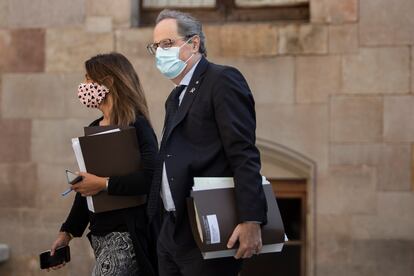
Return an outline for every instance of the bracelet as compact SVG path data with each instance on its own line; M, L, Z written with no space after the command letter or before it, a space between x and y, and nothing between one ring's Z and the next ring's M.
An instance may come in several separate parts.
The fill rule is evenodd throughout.
M109 180L109 176L107 179L106 177L106 186L104 190L104 191L108 191Z

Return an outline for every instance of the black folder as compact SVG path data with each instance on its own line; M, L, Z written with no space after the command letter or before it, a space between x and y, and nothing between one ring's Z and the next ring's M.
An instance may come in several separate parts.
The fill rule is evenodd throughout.
M232 249L227 249L227 243L238 222L235 193L234 186L222 188L220 182L225 182L225 186L233 182L233 178L204 178L214 187L207 187L208 185L201 189L193 189L191 196L187 200L188 211L192 232L195 240L202 254L204 259L208 259L224 257L234 256L237 250L238 244ZM263 187L267 202L268 208L267 219L267 224L261 227L263 247L260 253L280 252L283 248L284 243L286 239L283 223L271 185L267 181L263 181ZM203 182L203 178L195 178L195 182L201 179Z
M113 133L98 134L101 132L117 128L112 125L107 127L85 127L85 136L78 138L83 158L86 171L92 174L103 177L112 176L121 176L133 173L137 171L141 170L139 145L137 140L136 131L133 127L121 129ZM117 196L109 195L105 190L88 199L88 206L90 210L96 213L138 206L146 202L146 195L128 196Z

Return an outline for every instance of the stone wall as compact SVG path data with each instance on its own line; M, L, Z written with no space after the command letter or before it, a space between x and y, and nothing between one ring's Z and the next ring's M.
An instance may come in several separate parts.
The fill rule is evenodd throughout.
M316 254L313 258L316 275L414 275L414 201L412 174L413 167L414 119L414 2L410 0L311 0L311 21L306 23L250 23L205 25L209 58L213 62L233 65L240 69L248 80L256 100L258 137L279 143L305 155L317 162L316 216L310 218L316 222ZM83 79L83 61L96 53L115 50L124 53L134 64L145 88L156 133L160 134L164 111L164 101L173 86L155 70L153 58L146 53L145 45L152 40L152 28L130 28L130 0L37 0L0 0L0 243L7 243L11 249L11 259L0 267L0 275L44 275L38 269L37 254L49 247L72 203L73 195L61 199L60 194L65 188L64 168L76 169L71 150L70 138L81 134L83 126L99 115L96 111L87 110L77 102L75 95L77 84ZM72 242L73 262L55 275L88 275L93 261L93 255L85 238Z

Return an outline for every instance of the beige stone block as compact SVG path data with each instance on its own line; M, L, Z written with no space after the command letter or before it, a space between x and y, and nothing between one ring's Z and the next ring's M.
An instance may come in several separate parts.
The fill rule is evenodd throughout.
M153 127L159 143L161 142L162 136L162 131L164 123L165 115L165 108L163 104L159 103L155 103L151 104L150 102L149 107L150 115L152 127Z
M138 61L142 58L153 59L154 57L149 54L146 48L148 44L153 42L153 28L138 28L136 29L121 29L115 31L116 43L116 51L120 52L126 56L130 59Z
M352 219L351 223L352 227L352 236L356 239L372 240L374 239L399 240L414 240L414 222L412 218L414 215L414 196L412 192L377 192L377 213L368 216L364 215L355 215Z
M71 142L71 138L83 136L83 127L89 125L90 120L84 119L68 119L66 120L33 120L32 127L31 150L32 160L39 163L48 164L65 164L72 163L75 159Z
M6 0L1 0L0 3L0 28L4 28L8 27L8 16L9 18L8 3L10 1Z
M86 0L86 12L87 16L110 16L113 20L113 24L115 28L127 27L131 27L131 0L119 0L115 1L107 0Z
M368 267L354 266L345 260L338 260L336 263L332 264L318 264L317 266L318 276L333 276L331 275L340 276L347 276L351 275L366 276L370 276L375 275L370 267Z
M229 56L250 56L254 57L267 56L273 56L277 54L277 48L278 34L276 26L269 24L250 24L236 24L214 25L205 26L204 30L207 40L206 46L208 54L215 57L220 56L228 57Z
M96 33L86 32L81 29L75 28L69 29L48 29L46 33L46 72L84 72L84 62L91 57L100 53L107 53L112 51L114 47L113 37L112 33Z
M165 102L169 94L174 89L174 84L163 76L158 70L155 65L155 60L153 56L142 57L138 57L131 55L133 57L126 56L129 58L137 72L144 90L150 113L151 122L160 142L160 136L164 122L165 108Z
M358 214L375 214L377 209L376 186L377 179L376 170L374 167L362 166L331 166L329 170L329 174L326 180L318 182L317 206L319 214L347 214L351 215Z
M149 103L153 103L160 104L164 107L165 100L166 100L169 94L173 90L174 86L172 81L166 78L160 73L156 67L155 62L155 57L149 56L145 58L136 58L130 59L139 77L143 87L146 98Z
M287 25L279 28L278 53L283 55L290 54L323 54L327 53L328 49L328 31L326 26L320 25Z
M318 172L317 176L316 189L316 193L314 196L316 204L316 212L318 215L349 215L347 214L341 214L340 205L336 200L337 196L337 191L334 185L330 185L329 176L330 171L329 168L332 167L329 163L324 170Z
M112 18L107 16L108 17L102 16L91 16L86 18L86 31L89 32L103 33L112 31Z
M256 104L257 136L264 139L277 143L302 154L312 160L316 162L319 169L323 170L327 168L328 154L328 111L326 105L285 105L263 104Z
M412 155L411 164L411 180L412 190L414 190L414 146L413 144L411 151Z
M344 80L343 91L346 93L354 94L405 93L409 93L410 89L410 68L409 61L410 53L408 47L397 47L393 48L361 48L358 55L348 55L343 58L343 82Z
M45 31L42 29L37 29L34 28L30 29L4 29L0 30L0 72L40 72L44 71L45 65Z
M40 230L48 230L52 229L53 233L56 233L56 226L59 231L62 221L65 220L69 210L64 208L64 207L61 203L54 208L50 208L47 210L39 208L27 210L28 209L22 210L22 220L28 225L32 225L36 228Z
M351 226L351 220L349 215L319 214L316 219L317 225L316 238L318 246L316 247L318 264L338 264L338 262L347 262L351 258L352 252L351 253L352 238L350 234Z
M378 190L395 191L407 191L411 189L411 157L412 157L410 144L332 144L330 148L330 165L366 165L378 167Z
M357 53L359 45L358 36L358 26L355 24L346 24L342 25L329 25L329 53L337 54L348 53Z
M34 3L30 0L15 0L11 1L8 1L9 7L9 27L24 27L28 28L43 27L52 27L79 26L84 23L85 9L85 0L73 0L69 1L63 0L38 0Z
M411 156L412 158L411 146L408 144L404 144L402 145L387 145L384 147L383 156L379 166L379 172L378 190L387 191L411 191L411 173L412 163Z
M360 2L361 9L360 22L360 41L362 45L405 45L414 43L414 35L413 31L414 25L414 18L412 15L414 12L414 2L410 0L397 0L393 1L381 0L365 0Z
M0 208L10 207L17 208L29 208L34 207L35 201L33 196L38 182L36 171L36 167L34 163L24 163L4 164L0 164L0 193L1 197L0 204Z
M56 238L62 222L64 221L69 210L62 210L56 211L59 207L52 206L48 209L40 209L22 210L20 224L23 229L21 236L23 247L15 253L19 255L28 256L33 258L34 264L30 263L26 270L28 272L39 270L38 253L51 247L52 244ZM90 257L88 253L88 248L83 245L87 240L86 238L81 241L77 241L78 239L73 240L70 244L72 256L79 256L75 259L72 259L70 264L63 270L58 272L67 273L71 265L80 266L86 263L90 263ZM33 276L38 274L29 274Z
M8 74L3 76L3 86L2 113L5 118L45 118L49 117L62 118L64 115L64 101L62 85L62 77L58 75L42 74Z
M40 276L45 275L45 271L39 269L39 258L38 254L30 252L30 255L18 255L12 256L10 260L0 266L0 271L1 275L24 276L30 275L31 276ZM60 276L68 276L66 267L60 269L56 274Z
M358 8L359 0L313 0L310 3L311 22L335 23L354 22L358 20Z
M20 252L20 254L25 255L31 255L30 252L43 251L48 250L55 239L59 230L61 222L65 219L62 215L61 221L52 223L44 223L43 215L52 215L46 210L33 209L31 210L27 210L21 211L21 225L24 229L22 235L22 244L24 244L26 249L29 253ZM26 229L30 228L30 232ZM42 213L41 215L38 213ZM43 222L43 224L39 223Z
M377 166L381 161L383 157L383 153L384 145L379 143L374 143L370 144L366 143L362 144L355 143L349 144L334 144L336 143L330 145L330 165L356 165L354 166L360 165Z
M16 249L22 248L21 232L22 233L21 221L21 217L19 209L14 206L0 206L0 226L1 224L0 237L1 243L8 244L11 249L11 258L13 258L14 253ZM7 201L12 199L7 198L10 194L4 194L3 191L0 195L1 202ZM0 266L0 273L3 272L3 266L7 263L5 263ZM2 189L3 183L1 183L0 189ZM10 235L11 232L14 235ZM0 167L3 166L5 165L0 165Z
M0 140L0 163L25 162L30 161L30 147L31 125L31 121L22 119L1 119L0 122L1 135Z
M64 210L58 206L51 205L48 209L30 209L0 208L0 222L2 226L0 233L0 240L11 246L11 259L0 266L0 273L12 271L14 274L3 274L7 275L44 275L45 271L39 269L39 261L38 256L39 252L49 249L56 237L61 224L64 220L69 210ZM88 240L85 236L81 239L75 239L70 242L71 250L72 254L71 259L71 263L64 268L59 270L58 275L90 275L94 261L93 253Z
M342 213L342 207L338 200L337 202L338 194L338 190L339 186L337 187L330 183L329 176L329 168L326 168L324 172L318 175L317 184L317 190L315 198L317 203L316 208L316 213L319 215L325 214L336 215L346 215ZM345 214L348 215L350 214Z
M64 215L68 214L74 199L75 193L73 192L64 197L60 196L62 192L67 190L70 186L67 182L65 173L65 169L69 169L74 172L79 170L77 164L74 159L72 163L56 165L52 164L44 164L40 163L37 167L37 173L39 181L34 195L36 202L36 207L43 210L46 210L53 206L58 210L66 210ZM64 218L62 216L61 220L62 222Z
M304 57L296 57L296 100L300 103L327 103L329 100L329 95L335 94L340 92L341 82L341 58L338 56L308 56Z
M390 96L385 98L384 105L384 137L385 141L390 142L414 142L414 128L412 124L412 119L414 115L414 96Z
M84 74L78 73L63 74L53 73L47 73L45 74L7 74L3 75L3 98L1 104L2 115L6 118L67 118L87 118L91 119L99 116L100 112L95 109L91 109L87 108L79 102L77 95L77 85L84 80Z
M352 96L336 96L331 98L330 105L330 113L331 117L330 124L330 133L331 141L336 142L375 142L382 141L383 123L383 101L382 97L366 96L360 97Z
M414 94L414 48L412 45L411 50L411 58L410 56L411 64L411 93Z
M68 266L69 276L86 275L91 275L92 273L93 266L95 263L95 259L94 255L93 250L86 236L86 231L84 235L81 239L75 239L71 241L71 250L75 251L80 253L75 255L74 254L72 262L78 264L75 266Z
M256 104L293 104L295 100L294 88L295 68L295 63L294 58L290 57L271 57L267 58L226 58L216 59L211 62L235 67L241 72L246 79L255 99Z
M3 98L2 93L2 88L3 90L2 83L2 75L0 75L0 117L2 114L2 96Z
M393 239L391 240L380 240L374 239L372 240L354 240L352 243L352 252L354 252L350 261L351 264L356 267L362 267L371 272L371 275L386 276L391 275L408 276L413 274L414 270L414 242L410 241Z
M165 101L174 87L173 83L162 75L155 66L155 57L149 54L146 49L146 45L152 41L152 28L141 28L134 30L116 30L116 50L124 54L130 61L133 65L140 79L148 104L150 113L151 121L159 138L164 121L165 108L164 107Z

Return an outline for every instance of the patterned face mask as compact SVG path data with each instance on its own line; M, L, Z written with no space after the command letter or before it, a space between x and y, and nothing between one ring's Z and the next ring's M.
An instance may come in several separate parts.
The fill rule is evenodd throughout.
M109 90L106 86L93 82L91 83L81 83L78 88L78 97L81 103L85 105L89 108L98 108L100 104L104 99L107 93L108 95Z

